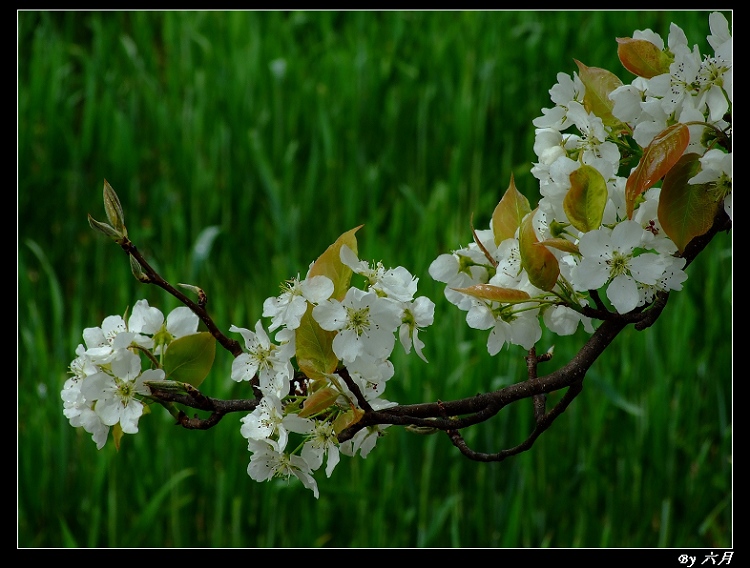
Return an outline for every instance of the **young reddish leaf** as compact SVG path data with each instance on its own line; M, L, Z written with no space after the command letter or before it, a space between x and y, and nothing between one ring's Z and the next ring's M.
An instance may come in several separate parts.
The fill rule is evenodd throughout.
M601 224L608 196L606 182L600 172L591 166L583 165L570 174L571 187L563 200L563 208L569 220L574 227L582 232L598 229Z
M200 332L175 339L169 344L164 354L163 367L166 379L189 384L198 388L208 374L214 362L216 347L216 341L210 332Z
M688 145L690 136L688 128L685 124L675 123L656 136L645 150L637 166L630 175L626 183L626 207L628 219L632 219L635 202L639 195L651 187L667 173L681 157Z
M301 417L309 417L325 410L334 404L340 393L332 387L327 387L317 391L308 397L305 401L302 410L297 414Z
M334 433L338 434L345 429L355 424L360 421L364 414L364 410L359 408L351 407L349 411L341 414L334 420L333 427Z
M642 39L628 38L616 38L618 45L618 56L622 64L627 70L636 75L648 79L669 72L669 68L672 61L668 54L649 41Z
M605 69L594 67L589 67L579 61L574 59L579 69L579 77L585 87L585 92L583 104L586 111L600 118L606 126L617 126L622 123L611 114L615 103L609 98L609 94L618 87L622 86L622 81L613 73Z
M309 272L309 276L324 275L331 279L334 285L334 291L331 298L342 300L348 290L352 274L352 270L341 262L340 255L341 246L346 245L356 254L358 249L355 234L361 225L341 235L314 263Z
M545 246L535 246L538 242L533 225L534 211L526 216L521 225L519 232L519 248L522 265L529 277L529 281L535 286L543 290L552 290L556 284L559 273L559 265L554 255Z
M309 379L324 379L338 367L338 357L333 353L332 345L336 332L323 330L312 316L312 306L308 305L307 310L300 320L300 325L295 331L296 360L299 368Z
M499 245L504 240L508 238L513 238L524 217L531 211L528 199L521 193L517 189L514 183L513 175L511 175L510 184L494 211L492 217L492 222L495 245Z
M481 299L505 303L519 303L528 301L530 297L528 293L524 291L515 289L504 288L488 284L477 284L463 288L453 288L457 291Z
M575 244L568 240L560 237L561 238L556 238L546 239L542 241L535 243L535 246L543 247L542 246L554 248L562 251L571 253L576 254L580 254L579 248Z
M700 169L699 155L692 153L683 156L665 176L659 198L658 213L659 222L666 233L682 253L685 247L692 239L705 233L710 229L717 211L722 207L722 202L715 199L707 189L706 184L689 184L688 180L698 173Z

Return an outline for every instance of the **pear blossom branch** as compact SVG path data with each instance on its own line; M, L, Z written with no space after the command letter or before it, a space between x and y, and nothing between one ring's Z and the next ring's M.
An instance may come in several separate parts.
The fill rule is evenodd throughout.
M576 77L560 74L552 99L558 105L533 122L538 129L534 149L540 159L532 170L545 196L534 211L513 180L495 210L489 230L471 230L474 242L462 249L438 256L429 267L431 277L446 284L445 298L466 312L466 323L474 329L491 330L486 346L495 356L506 342L525 347L526 379L499 389L456 400L397 405L379 397L395 371L389 358L396 340L425 361L419 332L434 321L434 303L424 296L415 298L418 280L404 267L390 268L357 258L355 228L343 234L310 266L307 278L288 280L281 295L265 300L262 316L273 318L268 331L283 327L272 342L259 319L252 330L231 325L228 331L242 334L244 345L227 337L208 314L206 292L193 285L178 284L197 296L197 303L168 282L153 269L129 239L121 203L108 181L104 181L105 224L88 216L91 227L115 241L128 256L132 272L140 282L157 285L184 304L167 316L141 299L126 322L122 316L108 316L98 328L86 328L61 395L65 414L73 426L82 426L101 449L112 425L119 423L123 433L135 433L145 400L163 405L183 428L208 430L234 411L245 413L240 430L252 455L247 473L256 481L292 474L319 497L312 473L325 463L327 477L339 461L339 453L367 456L385 425L399 425L418 433L444 432L462 455L478 462L497 462L530 449L580 394L588 370L629 324L640 332L652 326L665 310L671 290L681 290L686 268L720 232L731 230L731 93L723 89L731 80L731 35L725 16L713 12L709 18L714 56L701 61L690 50L676 50L677 68L696 66L700 74L699 93L712 92L700 110L706 120L661 125L662 132L651 139L632 129L634 108L647 120L640 87L623 85L609 92L581 63ZM490 420L511 404L531 398L530 428L525 438L513 446L492 452L471 448L460 431ZM198 389L214 362L215 341L234 356L231 379L249 382L254 398L225 400L209 397ZM555 371L539 377L539 364L551 359L552 351L537 355L535 345L542 338L541 318L551 331L568 336L581 324L591 335L571 360ZM675 93L654 79L647 96L668 116L697 94L693 90ZM691 218L686 226L682 209L670 210L677 198L705 199L700 206L717 208L710 230L686 242L688 237L704 231L703 217ZM579 99L590 88L594 97L613 102L606 110L627 126L631 140L611 129ZM690 124L713 128L702 155L685 154L690 142ZM640 53L626 48L617 54L625 67L640 77L653 76L653 68L642 69ZM603 221L610 202L621 215L611 191L620 192L628 218ZM640 159L627 178L617 175L623 158L630 159L634 150ZM347 287L353 272L366 278L366 289ZM289 453L286 448L291 432L305 440ZM137 350L146 354L153 368L143 371ZM560 391L563 396L548 410L548 395ZM190 416L176 405L209 413ZM582 135L562 134L571 125ZM675 72L664 64L660 76ZM606 284L607 304L599 294ZM569 185L563 198L558 186ZM197 333L200 320L208 330ZM614 190L605 180L616 179ZM557 218L561 207L567 219Z
M383 425L417 426L445 431L459 451L468 458L479 461L500 461L529 449L540 435L562 414L582 390L584 377L592 365L621 331L631 323L640 331L651 326L661 314L670 294L661 291L648 309L640 308L628 314L619 314L607 311L605 316L599 309L590 309L586 315L598 316L605 320L571 361L557 371L541 377L537 377L537 364L551 359L551 353L537 355L533 347L526 357L528 379L495 391L457 400L396 406L381 410L373 410L344 366L336 371L357 399L358 404L365 412L360 421L339 433L338 440L344 442L350 439L360 430L368 426ZM516 446L493 453L478 452L469 448L459 431L488 420L510 404L528 398L532 399L535 426L526 439ZM235 412L251 412L258 404L258 398L225 400L207 397L190 385L187 393L178 393L151 387L152 398L161 402L177 403L190 408L211 412L209 418L190 417L181 410L177 420L179 425L188 429L208 429L216 425L225 415ZM210 330L218 330L217 340L228 350L236 355L233 341L223 336L203 307L193 302L159 276L129 241L122 247L142 265L150 283L158 285L173 295L196 313ZM692 240L682 255L689 264L701 253L717 233L731 228L731 222L722 210L716 217L710 230L705 234ZM545 408L547 395L567 388L561 399L548 412Z

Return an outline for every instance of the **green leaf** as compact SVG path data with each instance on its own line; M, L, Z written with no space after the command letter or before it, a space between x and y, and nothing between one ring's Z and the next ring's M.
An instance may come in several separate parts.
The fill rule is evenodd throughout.
M528 199L516 189L513 176L511 175L510 185L495 209L492 216L492 222L495 245L499 245L503 241L508 238L513 238L523 219L531 210Z
M528 214L522 223L519 232L519 249L523 268L527 271L530 282L535 286L543 290L553 290L560 272L556 257L544 246L537 246L539 242L537 238L533 225L534 212Z
M105 210L108 219L114 229L123 236L127 236L127 230L124 223L124 215L122 207L118 197L116 193L106 179L104 181L103 194L103 198Z
M331 298L342 300L348 290L352 274L352 270L341 262L340 257L341 246L346 245L357 255L357 241L355 235L356 231L363 225L361 225L341 235L314 263L309 272L310 277L319 275L323 275L331 279L334 285L334 291Z
M570 174L571 187L563 200L563 208L571 224L580 231L585 232L598 229L601 224L608 196L606 182L600 172L591 166L585 164Z
M699 155L692 153L684 155L666 175L662 187L659 198L658 213L659 221L664 231L677 246L680 253L684 251L685 246L694 238L707 232L710 228L717 212L722 205L711 192L707 191L708 184L689 184L688 180L700 171Z
M626 207L628 219L632 219L635 202L639 195L646 191L664 176L682 156L689 142L690 137L688 127L681 123L676 123L666 129L656 136L645 150L637 166L630 175L626 183Z
M481 299L505 303L520 303L530 300L529 294L525 291L500 287L488 284L477 284L463 288L453 288L457 291Z
M214 361L216 348L216 341L210 332L199 332L173 340L168 346L164 354L163 367L167 379L187 383L195 387L199 387L209 373Z
M583 105L586 111L600 118L606 126L617 127L623 123L611 113L615 103L609 97L610 93L622 85L622 81L613 73L605 69L594 67L589 67L574 59L579 69L579 77L585 87Z
M649 41L642 39L635 39L628 37L626 38L616 38L618 45L618 56L622 64L627 70L636 75L648 79L669 72L669 68L672 60L668 54Z
M338 357L333 353L332 345L336 332L323 330L312 316L312 306L308 305L307 310L301 319L299 327L295 330L296 358L299 369L310 379L324 379L338 367Z
M89 213L88 215L88 221L91 228L100 232L106 236L115 240L121 239L123 235L108 224L106 223L95 220Z

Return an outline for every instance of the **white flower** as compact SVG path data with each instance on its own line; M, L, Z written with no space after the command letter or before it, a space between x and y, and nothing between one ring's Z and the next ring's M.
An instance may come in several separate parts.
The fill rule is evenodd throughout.
M374 410L379 410L397 405L380 397L387 386L387 381L393 377L395 372L394 367L390 360L374 361L358 358L346 366L353 381L358 385L363 396ZM331 375L331 379L342 393L341 400L336 402L343 407L351 404L357 399L349 389L346 383L336 375Z
M118 350L127 348L131 345L137 345L147 349L153 348L155 342L148 335L155 333L159 328L163 320L163 314L156 308L151 308L146 300L139 300L135 305L127 324L120 315L107 316L103 321L101 327L84 328L83 337L87 348L86 353L95 364L105 364L113 360L117 355Z
M551 109L543 108L542 110L543 116L537 118L532 121L533 125L541 128L552 128L562 131L566 129L571 125L567 113L570 103L574 101L582 102L585 92L585 87L576 73L572 76L561 72L556 75L558 81L549 91L552 101L557 105Z
M675 244L664 231L658 217L658 205L661 188L651 188L643 195L644 200L638 207L633 216L633 220L639 223L646 231L643 236L643 242L644 248L656 250L657 252L672 255L678 250Z
M639 119L634 128L633 137L637 144L643 148L647 147L657 135L664 131L667 127L667 122L669 115L663 108L659 98L650 97L641 104L643 111Z
M152 332L155 346L154 353L158 355L162 353L165 349L173 340L196 333L199 325L199 317L191 310L185 306L180 306L171 311L168 315L165 322L162 313L157 310L159 316L154 318L152 323L156 324L156 331ZM129 325L132 329L133 322L129 321Z
M688 183L693 184L705 184L709 185L717 200L723 200L725 210L732 219L731 204L732 176L732 153L727 153L717 149L710 149L699 160L701 164L701 171L689 180Z
M500 287L511 288L517 287L521 281L522 269L519 244L518 238L507 238L500 243L497 250L496 259L498 262L495 275L491 279L492 284Z
M98 449L100 449L105 445L108 435L110 427L103 423L101 419L92 408L92 402L88 402L80 393L80 384L71 385L69 380L66 385L61 394L64 401L64 414L72 427L83 427L86 432L90 433Z
M571 101L568 113L569 118L575 125L581 133L581 137L572 135L568 136L565 143L565 148L569 150L575 148L582 152L582 162L595 168L601 173L605 180L609 180L616 172L620 158L619 150L613 142L607 140L607 134L602 119L591 113L587 112L581 103Z
M473 299L473 306L467 313L466 320L469 327L476 329L492 329L488 338L487 347L490 355L496 355L505 343L519 345L526 349L530 349L541 337L542 331L539 322L537 309L525 310L526 304L510 305L481 300Z
M467 287L480 283L486 283L489 277L488 268L490 264L484 254L475 243L471 243L469 246L450 253L441 254L430 264L429 271L430 276L435 280L446 284L444 294L447 300L462 310L467 310L471 307L470 297L453 289ZM482 239L480 234L480 240L485 246L491 243L491 248L494 248L494 237L490 236L489 240Z
M86 377L91 375L99 371L99 367L93 364L90 358L86 353L85 347L80 343L76 349L77 357L72 361L69 367L74 379L78 382Z
M633 39L640 39L648 41L652 43L661 51L665 48L664 42L660 35L654 32L649 28L643 30L635 30L633 34Z
M709 25L711 32L711 34L707 36L707 40L715 52L719 52L727 45L731 45L731 41L732 37L728 26L728 22L725 16L719 12L712 12L709 16Z
M394 331L401 322L399 305L388 299L379 297L375 292L366 292L352 287L347 292L343 300L329 300L320 304L313 309L312 316L324 330L338 332L334 338L332 346L334 352L343 362L350 363L359 356L377 360L386 359L392 351L395 342Z
M687 275L683 269L686 263L686 259L672 256L665 257L666 264L664 272L654 285L638 284L640 298L638 306L640 306L653 301L657 292L674 290L678 291L682 289L683 282L687 279Z
M697 47L692 52L686 47L675 52L675 61L670 64L670 72L649 79L646 95L659 99L663 110L668 115L679 114L683 102L701 94L699 89L698 74L701 68L701 57ZM697 108L702 108L702 100L693 105Z
M644 253L636 256L635 250L644 244L644 230L638 222L626 220L618 224L612 231L604 228L584 233L579 242L579 249L583 258L572 273L573 285L578 290L588 290L597 289L609 282L606 295L619 313L626 313L637 307L639 300L638 284L654 285L663 274L668 261L668 256L654 253Z
M283 453L288 440L288 432L305 433L311 432L314 426L312 421L294 414L285 415L279 398L272 395L266 395L261 400L258 405L252 412L241 419L242 425L240 431L243 437L253 440L264 440L278 451Z
M60 394L63 401L63 413L73 427L82 427L90 433L99 450L105 445L109 431L109 426L103 423L93 409L94 401L88 400L81 392L81 386L86 378L100 372L99 368L91 362L90 358L86 355L84 346L80 344L76 350L77 357L70 364L71 377L66 381Z
M359 451L361 458L366 458L375 445L379 437L383 435L383 430L391 425L376 425L365 427L360 430L349 440L339 445L340 452L345 455L353 457Z
M422 296L411 302L403 303L402 323L399 328L399 338L407 354L410 353L412 342L416 353L423 361L428 362L422 351L424 344L418 337L418 332L422 328L433 324L435 304L426 297Z
M340 460L338 444L333 428L333 424L326 421L315 421L314 429L310 433L301 451L301 456L306 462L312 470L317 470L322 464L325 455L327 455L327 459L325 472L327 477L330 477L334 469Z
M127 327L123 318L118 315L105 317L100 327L85 328L83 332L83 338L87 348L85 353L95 364L105 364L111 361L115 357L117 349L123 349L128 347L131 343L132 335L127 333ZM151 345L143 345L146 347L151 347Z
M96 401L94 410L104 424L111 427L119 422L124 433L134 434L138 432L138 421L143 412L144 405L135 395L150 395L150 390L144 383L148 381L164 379L164 371L160 369L141 372L141 361L139 356L129 351L124 350L110 363L111 373L101 371L86 378L81 385L81 393L88 401Z
M572 335L577 330L579 323L582 323L586 332L593 333L594 329L590 318L583 315L567 306L557 305L551 305L543 312L543 320L548 329L560 336Z
M262 316L273 318L268 330L272 331L283 325L292 330L298 329L302 317L307 309L308 302L314 305L329 298L334 290L334 284L327 276L319 275L300 281L297 277L286 282L284 290L278 297L271 297L264 300Z
M343 245L340 250L340 260L355 273L367 278L369 288L378 292L379 295L403 302L410 302L416 292L418 280L405 268L401 266L386 270L380 261L372 266L365 261L360 261L354 252L348 246Z
M260 389L266 395L273 394L281 399L289 393L289 385L294 372L290 359L294 355L293 344L288 343L277 346L270 341L259 320L255 327L255 332L232 325L230 331L239 333L244 337L246 351L235 358L232 364L231 378L238 382L251 380L258 375Z
M319 497L318 488L310 467L302 457L297 455L289 455L278 451L266 442L250 439L247 446L252 455L247 470L249 476L256 481L266 481L278 477L288 479L293 476L299 479L305 487L313 491L315 498Z
M162 313L158 308L149 306L148 301L143 299L136 302L133 308L132 313L128 320L128 331L136 333L151 335L157 332L164 322L164 317Z
M647 87L647 80L640 77L636 77L631 84L624 84L614 89L609 95L610 100L614 102L612 113L616 118L631 125L639 123L643 108L641 104L645 97L645 91Z

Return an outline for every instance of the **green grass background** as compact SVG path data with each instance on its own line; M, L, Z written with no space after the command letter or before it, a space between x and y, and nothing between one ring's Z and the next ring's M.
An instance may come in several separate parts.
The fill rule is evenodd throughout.
M210 431L183 431L160 409L141 420L139 435L125 437L118 453L111 441L99 452L86 432L69 427L58 396L83 330L145 298L166 313L178 304L162 290L137 283L120 248L89 228L86 213L105 221L101 192L105 177L119 194L132 240L168 281L194 283L207 291L212 317L226 331L231 324L253 328L267 296L276 295L280 281L300 272L343 232L364 223L358 235L361 258L407 267L420 278L420 292L436 301L436 323L423 334L429 365L395 350L396 373L385 396L402 403L455 399L524 379L523 351L515 346L492 358L485 352L486 332L471 331L426 272L434 257L470 242L470 217L482 229L513 174L518 187L535 203L539 189L529 171L534 158L532 120L551 104L548 93L559 72L574 73L574 58L633 79L617 62L615 39L649 27L665 38L673 21L705 52L708 12L562 12L507 11L487 12L23 12L18 13L18 543L19 547L727 547L732 545L732 410L731 235L721 234L691 267L684 291L674 294L662 318L647 332L624 331L589 373L582 394L530 451L501 463L483 464L464 459L444 436L417 436L393 426L366 460L344 458L329 480L319 475L320 500L296 482L255 483L245 473L250 454L239 432L239 415L230 415ZM519 443L532 428L530 400L465 433L472 448L492 452ZM231 356L222 351L202 390L212 397L246 397L247 391L229 379ZM579 334L568 338L544 335L540 349L555 343L557 356L539 371L550 372L568 360L586 338Z

